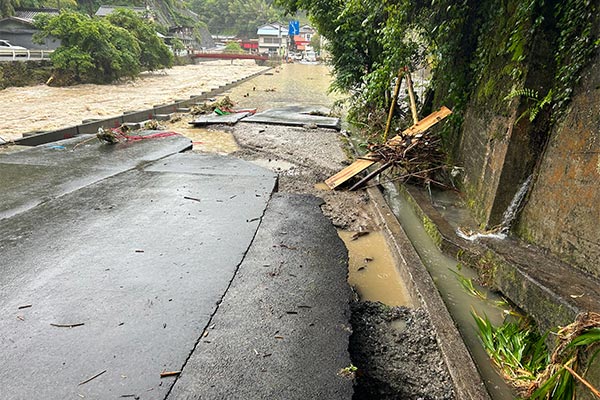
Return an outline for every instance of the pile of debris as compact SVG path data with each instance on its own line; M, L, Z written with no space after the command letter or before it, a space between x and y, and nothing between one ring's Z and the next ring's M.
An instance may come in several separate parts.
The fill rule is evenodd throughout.
M191 108L190 113L194 115L212 114L213 112L224 111L228 111L232 109L234 105L233 101L228 96L224 96L221 100L212 99L202 104L196 105Z
M367 182L385 170L393 166L398 167L399 175L396 179L417 179L427 184L432 183L443 184L434 180L434 174L439 170L445 167L444 161L445 157L441 149L441 139L429 131L435 124L444 119L453 112L444 106L437 111L420 120L418 118L414 94L410 74L407 67L400 69L391 106L389 112L385 131L383 136L386 141L397 100L402 78L406 77L412 115L414 124L383 144L372 144L368 146L369 153L359 158L352 164L329 178L324 182L333 190L376 163L380 163L379 167L351 187L350 190L355 190L361 187Z
M400 136L393 143L375 144L368 146L369 154L377 158L382 165L379 169L384 168L396 167L400 176L395 179L412 180L417 180L427 184L435 180L434 175L437 171L445 167L445 156L441 150L441 138L428 132L413 136Z

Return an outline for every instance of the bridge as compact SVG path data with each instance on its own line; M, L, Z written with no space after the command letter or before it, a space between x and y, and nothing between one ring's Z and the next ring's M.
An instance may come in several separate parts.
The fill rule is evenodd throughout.
M269 59L268 56L253 54L246 54L224 53L195 53L190 56L193 58L219 59L231 59L229 60L238 59L246 59L261 60L265 61Z

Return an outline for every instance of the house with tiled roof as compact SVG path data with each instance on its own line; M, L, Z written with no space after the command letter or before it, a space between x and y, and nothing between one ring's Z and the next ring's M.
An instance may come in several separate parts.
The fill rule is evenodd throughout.
M16 8L13 16L7 17L0 20L0 39L6 40L16 46L21 46L30 49L34 49L53 50L60 46L60 42L58 39L46 38L42 44L33 42L33 36L37 31L33 23L35 16L42 14L58 15L60 10L51 8Z

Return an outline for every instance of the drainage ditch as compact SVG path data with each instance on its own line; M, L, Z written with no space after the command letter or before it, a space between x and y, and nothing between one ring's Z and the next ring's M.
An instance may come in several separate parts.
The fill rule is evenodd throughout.
M435 244L424 228L423 223L415 213L408 201L399 192L393 183L384 184L384 195L394 214L399 221L433 280L464 340L484 381L486 388L494 400L508 400L516 398L511 388L495 370L477 335L477 328L471 313L475 312L479 315L486 315L494 325L501 325L506 311L501 297L483 287L474 286L478 294L469 293L461 282L472 282L477 279L477 273L466 266L462 266L455 260L442 253Z

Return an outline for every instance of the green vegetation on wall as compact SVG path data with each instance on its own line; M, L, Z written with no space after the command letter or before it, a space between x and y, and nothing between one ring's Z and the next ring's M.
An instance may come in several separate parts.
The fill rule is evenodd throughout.
M256 37L258 27L267 23L283 20L283 14L279 9L273 6L272 1L260 0L190 0L190 9L198 14L200 19L207 25L209 30L215 34L234 35L244 38Z

